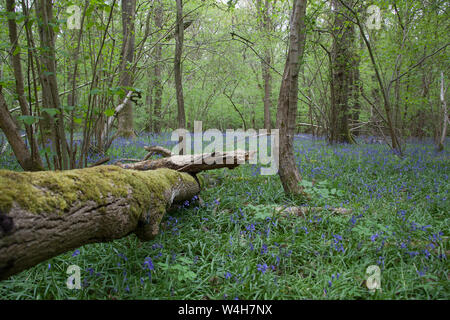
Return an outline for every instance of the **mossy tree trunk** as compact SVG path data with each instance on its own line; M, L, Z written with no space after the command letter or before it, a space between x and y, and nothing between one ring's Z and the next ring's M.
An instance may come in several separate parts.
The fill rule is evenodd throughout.
M183 173L168 169L160 169L152 171L144 171L126 170L116 166L100 166L98 167L58 172L17 172L0 170L0 241L0 280L9 277L50 258L89 243L110 241L134 233L142 240L150 240L158 234L160 222L166 211L174 202L189 200L200 191L200 186L194 177L187 173Z

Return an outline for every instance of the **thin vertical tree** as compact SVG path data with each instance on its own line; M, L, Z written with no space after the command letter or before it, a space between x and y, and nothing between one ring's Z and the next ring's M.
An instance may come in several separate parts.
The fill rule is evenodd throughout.
M133 85L133 77L130 68L133 62L135 43L135 27L136 5L136 0L122 0L122 30L123 38L121 54L121 65L120 69L121 71L119 83L120 86L129 87ZM129 99L118 116L118 136L130 138L130 137L136 137L133 129L133 108L132 103Z
M64 131L64 112L61 106L57 80L56 76L57 72L56 66L55 43L56 39L55 34L54 27L56 20L53 15L53 4L51 0L36 0L36 12L38 20L41 55L39 55L40 63L40 72L39 79L41 83L42 91L42 100L45 107L42 113L44 117L45 127L51 131L52 147L56 154L55 161L55 169L68 169L70 156L71 155Z
M17 97L22 115L28 117L32 116L32 111L30 105L27 100L25 95L24 80L22 68L20 49L15 12L15 0L6 0L6 7L9 14L8 19L8 23L9 37L11 45L11 57L15 80L15 86ZM43 170L43 165L39 153L36 137L32 125L25 123L25 129L30 148L30 159L22 159L21 163L26 164L24 170ZM6 102L2 106L6 108ZM7 109L3 111L7 112ZM23 147L22 143L20 147Z
M174 71L176 92L178 111L178 128L186 128L186 121L184 103L183 89L182 82L182 76L181 61L183 49L184 35L183 10L183 5L182 0L176 0L176 19L175 38L176 44L175 48Z
M161 75L162 63L162 47L160 41L156 42L153 52L154 59L153 90L154 94L153 105L153 129L155 133L159 133L161 130L161 117L162 95L163 90L162 85ZM162 30L163 24L163 11L162 4L160 0L155 0L156 7L154 13L154 18L155 26L158 31Z
M294 0L290 24L289 47L288 54L285 65L282 80L278 102L277 117L277 127L279 130L279 154L278 158L279 174L285 193L290 195L299 196L304 196L303 188L299 185L302 179L296 165L293 146L293 141L296 127L296 123L298 103L298 79L301 62L302 63L306 37L305 17L306 13L307 0Z
M266 39L265 43L263 61L261 61L262 75L263 80L264 84L264 96L263 100L264 106L264 128L270 131L271 127L271 109L272 101L271 103L272 95L272 79L270 66L272 62L272 55L270 45L270 33L271 29L270 8L271 2L266 0L262 4L262 0L257 0L256 5L258 18L260 22L260 29Z

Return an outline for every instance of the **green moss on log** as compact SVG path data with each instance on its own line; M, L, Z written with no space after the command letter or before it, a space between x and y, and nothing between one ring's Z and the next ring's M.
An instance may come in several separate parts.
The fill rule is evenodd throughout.
M164 194L174 183L182 179L195 182L194 178L186 174L181 174L175 171L167 169L160 169L152 171L142 171L126 170L116 166L100 166L91 168L63 171L19 172L0 170L0 210L7 213L14 204L32 213L53 212L64 215L75 202L95 201L99 206L106 204L108 197L130 197L130 213L140 216L143 211L148 209L153 197L159 198L157 202L164 204Z

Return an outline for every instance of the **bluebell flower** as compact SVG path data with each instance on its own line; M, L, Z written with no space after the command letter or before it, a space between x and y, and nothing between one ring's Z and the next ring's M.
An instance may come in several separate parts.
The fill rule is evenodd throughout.
M262 272L264 274L268 268L267 264L258 264L257 266L257 270Z
M145 258L144 263L144 267L145 267L149 270L154 270L154 266L151 258L150 257L146 257L148 258Z
M266 254L268 250L268 248L266 244L264 244L262 245L261 254Z

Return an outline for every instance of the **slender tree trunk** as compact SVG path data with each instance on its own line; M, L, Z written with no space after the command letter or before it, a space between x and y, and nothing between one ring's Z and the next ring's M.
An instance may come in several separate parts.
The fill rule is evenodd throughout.
M17 26L14 14L15 14L15 0L6 0L7 11L13 16L8 19L9 35L11 44L12 62L16 86L16 91L22 115L27 116L31 116L32 112L25 95L24 83L22 69L20 54L20 49L16 54L16 48L19 48L19 41L17 33ZM27 170L42 170L43 166L42 161L40 157L36 138L34 134L32 125L25 124L25 128L31 151L31 167Z
M181 129L186 128L186 121L184 103L183 89L182 82L182 75L181 62L183 46L184 38L183 8L182 0L176 0L176 8L177 16L175 36L176 44L175 50L174 69L175 82L177 102L178 111L177 115L178 119L178 128ZM180 149L179 154L186 154L186 136L180 136L179 139Z
M57 153L58 166L62 169L68 169L70 152L65 135L64 124L64 113L61 106L56 75L55 36L53 26L55 22L53 15L53 5L51 0L36 0L36 9L39 22L39 33L42 52L40 56L41 64L41 72L40 79L42 83L42 95L43 105L47 108L56 110L57 114L55 119L47 112L43 111L44 117L49 117L51 122L54 126L54 134L55 140L53 141L55 149Z
M130 67L133 62L135 42L135 26L136 4L136 0L122 0L122 17L123 39L121 57L121 67L120 86L127 86L129 87L133 85L133 78L130 69ZM135 137L133 126L133 106L131 101L128 101L118 116L118 136L128 138Z
M294 0L290 25L289 51L285 66L279 95L277 115L277 127L279 130L279 156L278 158L279 174L285 193L296 196L303 195L303 189L299 184L302 180L296 165L293 147L293 140L296 128L297 109L298 97L298 85L299 63L302 62L306 38L305 17L307 0Z
M441 78L440 97L440 101L442 105L443 113L443 123L441 135L438 145L437 149L438 151L442 151L444 149L445 141L447 134L447 129L449 120L447 106L445 96L447 89L444 89L444 75L442 71L441 74Z
M17 160L22 168L26 171L38 171L43 170L42 163L36 162L33 158L28 149L20 134L19 129L16 125L7 107L6 102L1 92L0 93L0 128L4 133L8 141L12 148Z
M271 23L269 13L270 15L270 2L267 0L265 0L263 8L262 5L262 0L257 0L257 6L258 14L260 21L260 28L262 33L264 33L263 37L267 40L265 41L264 56L264 61L261 62L262 74L264 85L264 96L263 100L264 106L264 128L270 132L271 126L271 109L272 101L271 103L272 93L272 78L270 70L270 65L272 62L272 58L270 46L270 39Z
M153 90L154 86L153 71L150 67L147 71L148 79L147 91L146 96L145 104L147 109L148 119L145 126L145 131L150 132L154 131L153 130L153 122L154 124L153 117Z
M354 125L357 125L359 119L361 107L360 99L360 95L362 90L362 86L360 78L360 73L359 69L360 63L360 57L358 51L358 39L353 47L354 49L352 53L351 80L352 78L351 85L351 90L352 104L351 117ZM360 133L360 128L353 131L354 135L358 136Z
M182 0L176 0L176 6L177 16L175 36L176 44L175 50L174 69L175 80L176 92L178 111L178 128L186 128L186 123L183 92L181 62L183 46L184 37L183 14L183 7Z
M154 88L153 115L153 128L155 133L159 133L161 130L161 117L162 95L162 88L161 71L162 65L161 61L162 57L162 48L159 42L155 45L154 52L154 58L155 62L154 69L154 77L153 84ZM163 21L162 20L163 11L161 1L157 0L155 2L157 6L155 10L154 22L157 30L161 30Z

